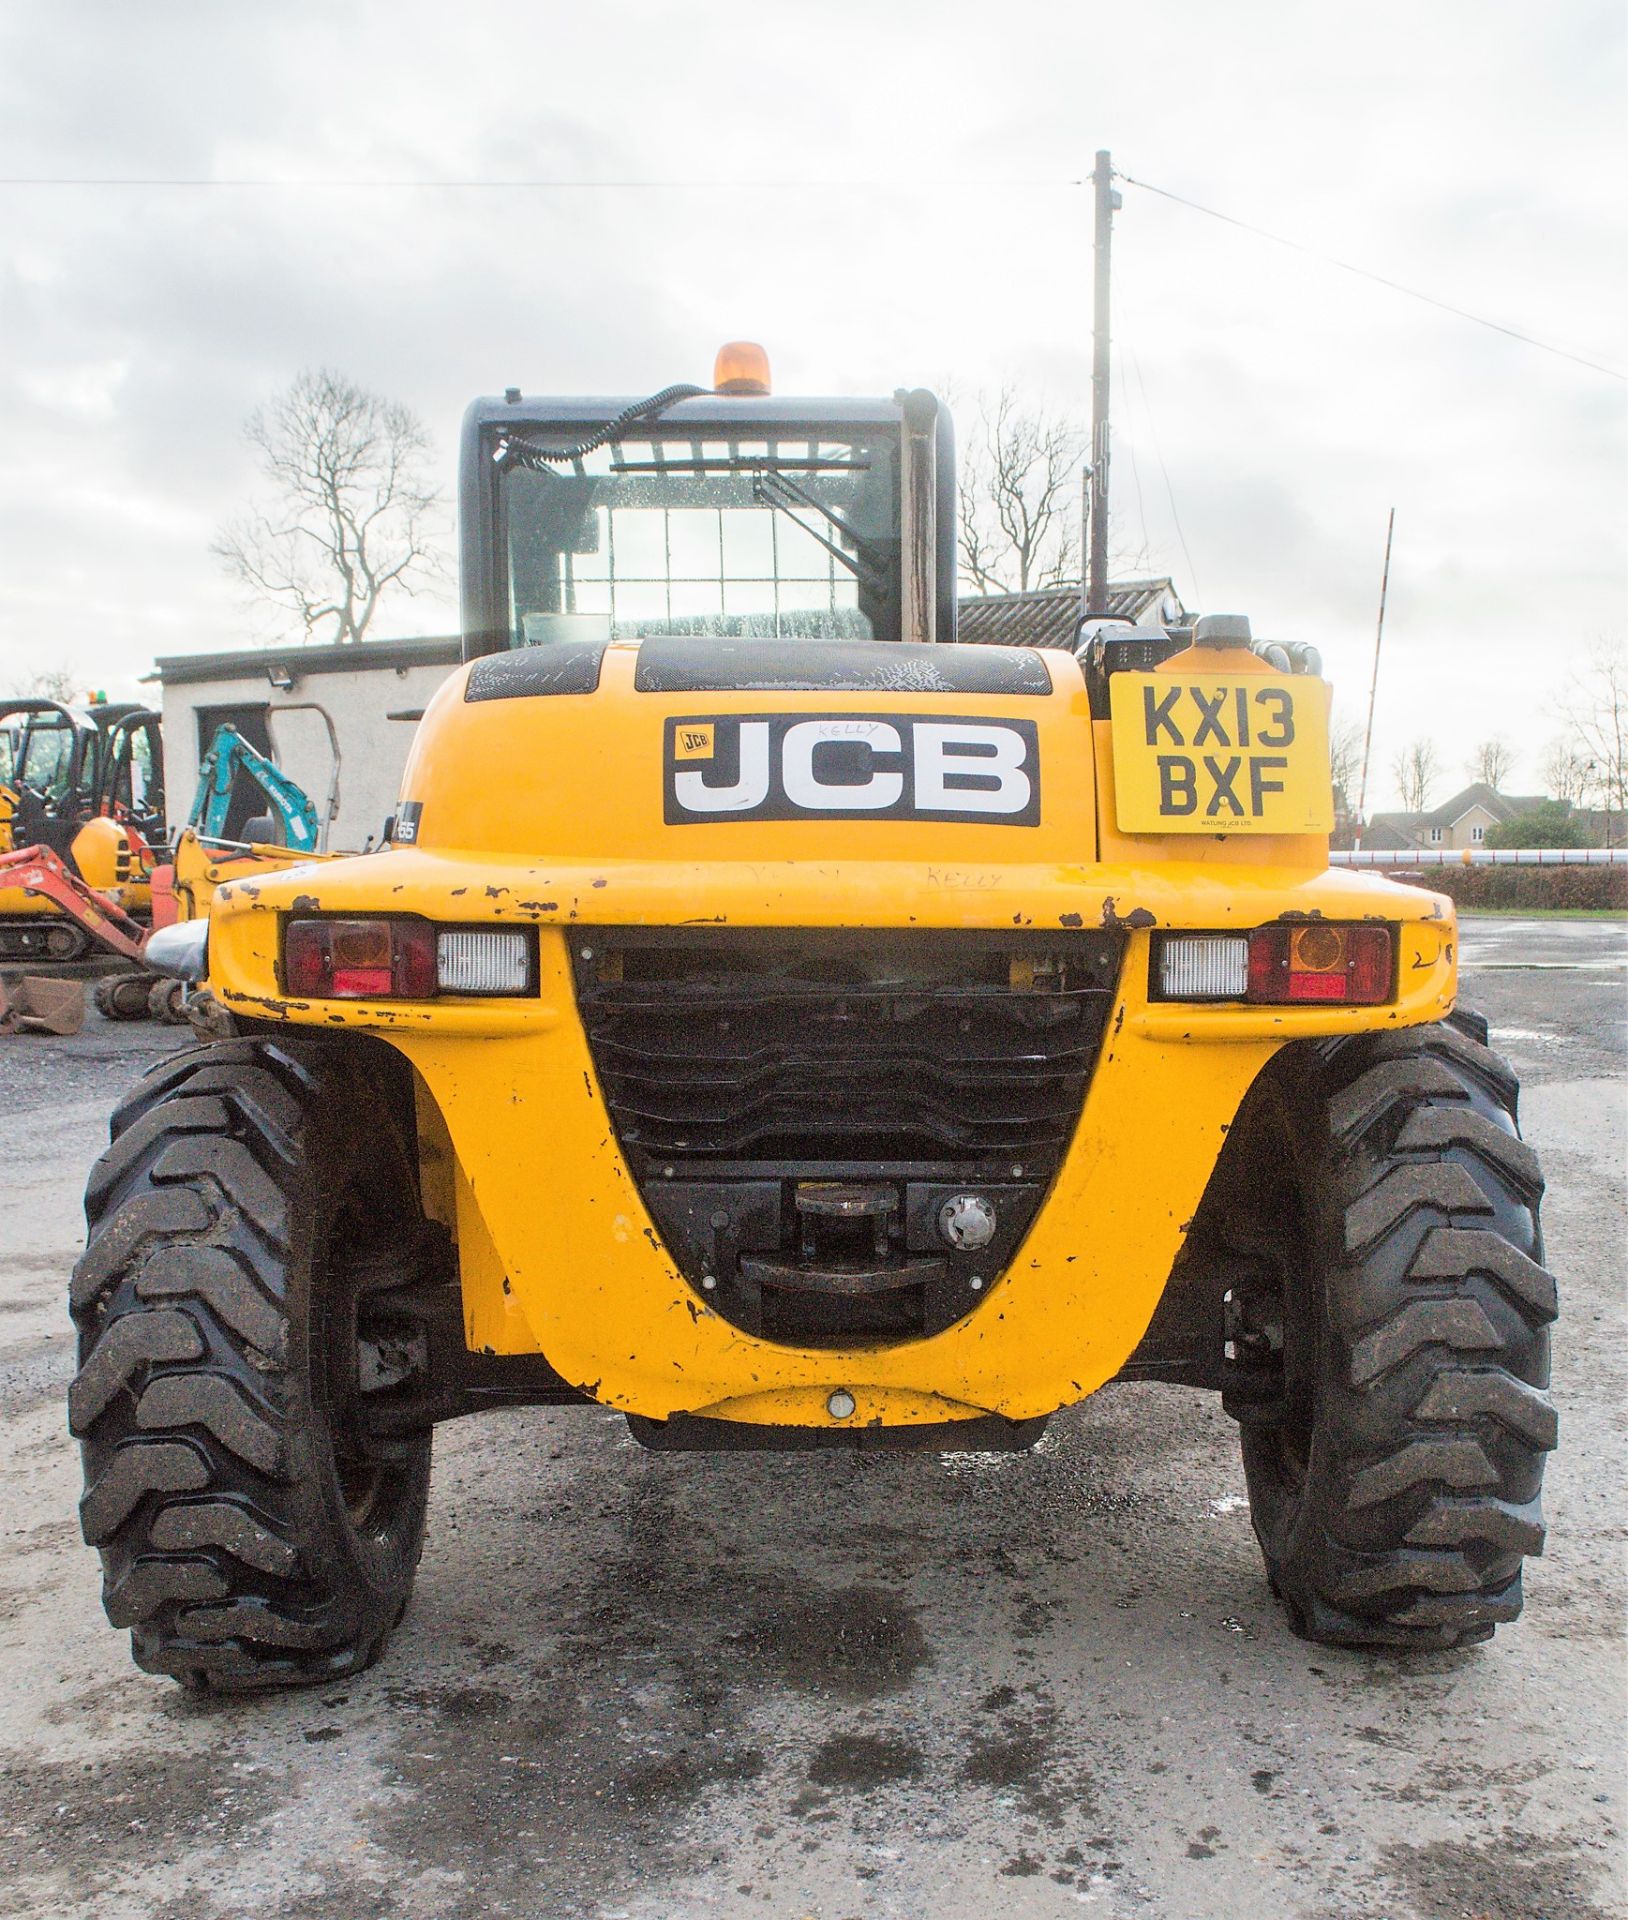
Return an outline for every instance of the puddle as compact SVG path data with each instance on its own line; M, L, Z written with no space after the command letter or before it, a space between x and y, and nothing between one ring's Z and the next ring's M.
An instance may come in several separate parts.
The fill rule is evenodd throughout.
M1023 1450L979 1451L946 1451L936 1456L941 1469L953 1477L968 1477L1001 1472L1026 1462L1036 1456L1047 1458L1054 1456L1060 1451L1061 1441L1058 1430L1054 1427L1047 1430L1033 1447Z
M1540 960L1506 961L1480 960L1467 955L1464 962L1465 971L1477 973L1511 971L1583 971L1620 970L1628 965L1628 956L1572 961L1544 961Z
M1491 1038L1495 1044L1518 1042L1540 1047L1562 1047L1572 1044L1572 1037L1543 1031L1501 1026L1492 1031Z

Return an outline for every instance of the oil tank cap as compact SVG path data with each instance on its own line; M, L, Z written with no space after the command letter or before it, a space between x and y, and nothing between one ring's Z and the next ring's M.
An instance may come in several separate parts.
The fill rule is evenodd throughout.
M1199 617L1193 627L1192 639L1195 646L1216 649L1224 649L1236 647L1248 648L1251 643L1251 630L1249 617L1241 614L1207 614Z

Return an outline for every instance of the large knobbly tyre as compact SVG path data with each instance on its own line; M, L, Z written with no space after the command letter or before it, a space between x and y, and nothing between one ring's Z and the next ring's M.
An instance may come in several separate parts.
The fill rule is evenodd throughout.
M151 982L147 996L147 1012L150 1018L162 1024L179 1025L187 1024L184 982L173 978L159 978Z
M97 1011L108 1020L121 1022L142 1020L150 1016L149 998L154 982L154 975L125 973L97 978L92 990L92 998Z
M111 1145L92 1172L86 1196L89 1242L71 1283L82 1365L70 1391L69 1420L84 1455L83 1533L103 1554L105 1606L113 1625L130 1628L136 1663L190 1685L235 1689L322 1682L371 1664L405 1608L422 1543L430 1459L429 1434L372 1448L358 1422L358 1317L399 1282L422 1217L402 1087L371 1054L344 1041L242 1039L187 1052L157 1067L113 1113Z
M1516 1129L1517 1080L1488 1044L1485 1021L1461 1011L1442 1024L1326 1043L1298 1090L1278 1093L1274 1151L1294 1190L1280 1196L1286 1214L1298 1215L1304 1263L1289 1263L1282 1290L1283 1399L1260 1420L1243 1413L1243 1449L1253 1519L1273 1586L1302 1636L1324 1643L1444 1648L1483 1640L1522 1609L1522 1556L1540 1552L1545 1534L1539 1497L1545 1453L1556 1444L1556 1415L1548 1399L1548 1325L1557 1315L1555 1283L1542 1266L1539 1165Z

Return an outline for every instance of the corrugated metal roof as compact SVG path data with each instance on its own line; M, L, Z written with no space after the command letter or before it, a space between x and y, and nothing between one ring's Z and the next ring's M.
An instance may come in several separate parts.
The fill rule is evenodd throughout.
M1019 593L963 597L958 603L957 639L963 643L1067 648L1071 644L1081 612L1080 588L1076 585ZM1148 620L1161 625L1161 608L1168 597L1180 611L1181 604L1169 577L1109 583L1109 614L1134 621Z
M207 680L262 677L268 668L304 674L455 663L461 659L461 644L457 635L366 641L347 645L289 644L159 658L149 676L169 685ZM965 597L958 602L958 639L963 642L1015 646L1069 647L1080 612L1080 591L1075 585L1024 593ZM1117 617L1160 624L1160 610L1167 598L1181 609L1171 579L1164 577L1110 583L1109 612Z
M160 657L146 680L157 679L165 685L236 679L263 680L269 669L304 676L315 673L397 669L423 665L454 665L462 659L461 641L458 636L429 636L340 644L289 644L227 651Z

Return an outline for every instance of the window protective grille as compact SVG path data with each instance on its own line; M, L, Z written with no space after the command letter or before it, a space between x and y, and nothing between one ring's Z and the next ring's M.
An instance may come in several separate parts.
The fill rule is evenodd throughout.
M510 581L517 643L547 638L557 614L603 623L610 638L650 631L873 638L855 572L826 542L858 555L858 543L815 505L774 503L757 491L748 462L761 459L771 471L783 471L866 540L896 541L897 508L890 450L877 441L809 438L749 441L665 441L658 438L599 452L563 471L563 479L592 489L574 537L563 539L547 522L550 475L511 475Z

